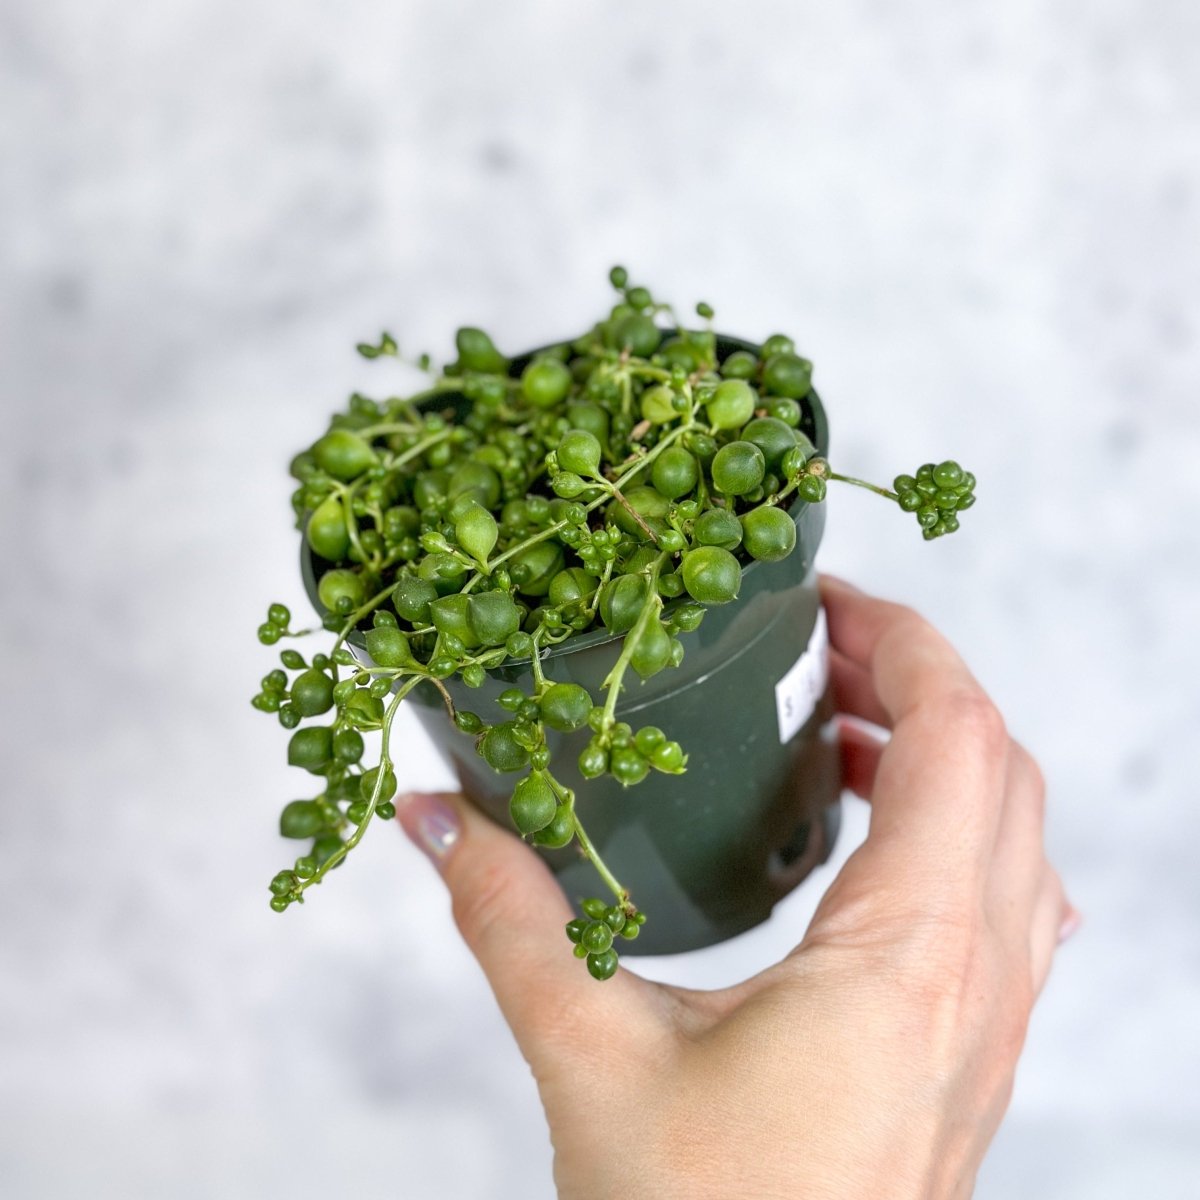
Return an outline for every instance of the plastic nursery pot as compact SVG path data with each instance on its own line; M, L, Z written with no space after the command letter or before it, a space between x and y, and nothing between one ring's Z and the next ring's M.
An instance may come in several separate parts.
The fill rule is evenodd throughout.
M570 735L547 731L555 776L576 791L577 811L596 848L648 918L639 939L621 944L622 954L669 954L713 945L767 920L774 905L829 856L840 822L840 771L835 746L824 731L834 711L828 682L828 644L813 564L824 526L824 506L797 501L789 511L797 526L797 548L782 562L746 564L739 596L734 602L709 608L698 630L683 636L684 661L641 684L631 672L615 712L635 727L653 724L681 743L688 757L686 774L673 777L654 772L627 790L609 776L584 781L575 762L591 734L587 727ZM453 727L437 689L423 682L409 695L423 728L456 771L465 794L490 817L509 828L508 803L518 775L495 773L474 749L474 739ZM602 629L575 636L553 648L542 659L547 679L581 684L595 696L621 650L621 639ZM455 676L444 682L456 706L478 713L489 723L505 716L495 701L508 686L533 690L529 662L512 661L490 672L482 688L469 689ZM538 848L572 901L606 892L594 869L573 844L562 851ZM804 401L801 428L825 455L829 425L815 391ZM311 602L322 613L316 589L320 563L302 542L302 573ZM465 409L466 401L445 393L430 403L454 417ZM718 356L758 346L718 335ZM368 661L361 634L347 640L360 660ZM517 375L536 351L512 361Z

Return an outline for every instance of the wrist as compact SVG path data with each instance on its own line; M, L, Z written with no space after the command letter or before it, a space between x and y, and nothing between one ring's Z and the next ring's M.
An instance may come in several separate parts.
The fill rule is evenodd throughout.
M740 1128L729 1120L689 1123L689 1128L642 1142L649 1153L637 1161L625 1160L619 1188L608 1194L659 1200L664 1196L686 1200L725 1200L734 1195L752 1195L758 1200L790 1200L799 1196L813 1200L970 1200L974 1176L968 1178L965 1155L952 1152L933 1131L918 1131L911 1122L896 1124L886 1134L853 1117L834 1129L828 1124L808 1124L773 1130L753 1119ZM731 1146L739 1147L731 1157Z

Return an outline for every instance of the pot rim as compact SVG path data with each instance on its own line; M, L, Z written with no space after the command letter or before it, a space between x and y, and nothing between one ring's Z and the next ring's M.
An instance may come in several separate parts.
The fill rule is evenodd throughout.
M545 648L539 658L545 661L623 639L625 634L616 634L602 628L573 634L561 642ZM798 402L812 423L814 434L812 440L821 456L827 455L829 442L828 418L817 390L811 387L808 395ZM301 533L301 577L310 603L320 616L325 612L317 596L318 579L314 567L315 554ZM761 352L761 345L731 335L715 333L719 360L736 350L747 350L758 356ZM527 351L510 359L510 372L519 369L539 355L571 343L559 341ZM418 405L419 410L436 408L462 396L459 392L447 391ZM365 636L357 627L346 636L345 642L359 652L366 653ZM810 503L797 496L785 511L797 522ZM741 566L743 575L771 564L753 560ZM528 657L506 659L504 667L516 666L530 661ZM688 600L686 595L664 604L664 612ZM664 337L677 333L677 328L663 329ZM729 603L738 604L736 598Z

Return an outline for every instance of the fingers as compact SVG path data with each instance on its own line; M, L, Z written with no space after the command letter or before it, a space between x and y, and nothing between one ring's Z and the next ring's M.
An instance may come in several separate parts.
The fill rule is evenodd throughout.
M821 593L828 617L831 643L835 650L868 673L887 720L875 723L893 724L914 708L932 698L953 696L962 691L981 690L959 655L936 630L910 609L867 595L832 577L821 578Z
M1066 899L1061 879L1049 864L1045 864L1040 880L1032 918L1029 949L1034 996L1041 993L1049 975L1054 955L1060 943L1076 929L1080 919L1078 913Z
M1016 742L1010 742L1009 747L1005 795L1000 815L986 893L986 901L995 927L1008 938L1024 943L1046 868L1043 835L1044 831L1045 785L1039 768L1027 751Z
M1001 717L948 642L912 610L871 598L833 580L821 581L833 645L849 663L866 672L894 735L874 766L874 786L869 793L873 809L868 839L874 869L892 872L897 879L907 878L915 868L937 886L959 893L966 880L981 881L987 872L1005 795L1009 740ZM863 680L847 671L860 713L871 709Z
M891 728L892 721L879 700L869 671L836 649L830 648L830 672L836 712L850 715L884 728Z
M407 796L398 806L399 820L409 837L422 849L438 869L450 892L454 917L463 938L481 966L522 1049L532 1064L551 1039L558 1045L576 1036L582 1039L594 1022L617 1028L641 980L622 969L602 985L591 978L583 964L574 957L562 927L574 915L548 868L529 847L482 815L459 795Z
M1065 898L1058 874L1047 864L1043 848L1045 785L1035 761L1008 734L998 712L947 641L911 610L870 597L833 578L820 581L830 629L832 674L839 711L894 729L886 746L868 732L846 722L839 730L844 776L850 788L873 801L872 821L863 859L877 884L917 879L959 905L984 904L990 924L1013 952L1029 955L1035 991L1043 988L1057 944L1077 926L1080 917Z
M881 756L887 743L868 730L847 721L840 721L837 726L838 739L844 786L860 798L869 800L874 789L875 779Z

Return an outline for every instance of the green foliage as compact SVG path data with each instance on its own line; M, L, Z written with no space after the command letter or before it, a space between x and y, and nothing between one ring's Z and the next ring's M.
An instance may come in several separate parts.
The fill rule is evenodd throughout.
M918 468L915 476L903 475L896 477L894 486L901 509L916 513L926 541L954 532L959 528L958 513L970 508L975 502L975 476L964 471L956 461L948 460L938 464L927 463Z
M631 728L616 712L625 688L678 666L707 606L735 601L746 565L785 559L796 547L795 505L821 502L832 478L870 489L915 515L927 540L952 532L974 499L974 478L953 461L926 464L888 489L834 473L805 432L813 368L785 335L773 334L756 353L739 349L720 361L708 303L695 306L706 329L680 330L670 310L617 266L609 276L619 295L610 312L582 337L525 360L510 361L480 328L459 329L455 359L414 395L378 401L356 394L317 440L292 459L293 511L314 558L322 623L334 644L310 658L285 648L252 702L290 731L287 761L321 781L317 796L287 803L279 820L282 835L312 844L270 883L271 908L282 912L340 865L374 819L394 817L397 782L389 735L400 703L417 684L441 689L452 720L492 770L515 776L509 811L516 831L549 852L575 845L592 862L614 900L589 899L566 930L576 953L598 981L616 972L618 945L637 936L645 918L591 844L559 762L574 762L585 781L607 775L628 788L655 772L678 775L687 769L685 748L658 727ZM579 684L546 677L548 649L597 628L620 640L617 660L596 697ZM530 663L531 691L511 687L471 710L455 709L442 679L482 689L491 672L509 662ZM256 632L265 646L296 636L287 608L274 603ZM401 358L396 341L387 334L357 349L366 358Z

